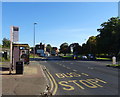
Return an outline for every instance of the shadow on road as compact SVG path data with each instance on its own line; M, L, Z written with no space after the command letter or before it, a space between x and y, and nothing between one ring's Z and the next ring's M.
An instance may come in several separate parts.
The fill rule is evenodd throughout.
M30 61L109 61L111 60L107 60L97 59L92 60L86 59L69 59L58 57L47 57L45 58L30 58Z

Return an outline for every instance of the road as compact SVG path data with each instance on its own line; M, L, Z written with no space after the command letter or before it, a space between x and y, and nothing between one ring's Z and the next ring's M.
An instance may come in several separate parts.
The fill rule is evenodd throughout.
M47 66L46 67L55 80L58 86L57 90L56 95L118 95L118 70L117 68L107 67L105 65L111 62L93 61L70 61L56 60L52 59L54 60L43 61L39 61L39 63L45 66Z

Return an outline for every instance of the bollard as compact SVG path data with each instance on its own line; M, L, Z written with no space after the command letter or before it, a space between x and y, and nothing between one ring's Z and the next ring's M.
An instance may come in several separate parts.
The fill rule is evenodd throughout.
M74 61L76 59L76 55L74 55Z
M112 58L112 63L115 64L116 64L116 57L114 55Z
M75 55L74 58L75 59L76 59Z

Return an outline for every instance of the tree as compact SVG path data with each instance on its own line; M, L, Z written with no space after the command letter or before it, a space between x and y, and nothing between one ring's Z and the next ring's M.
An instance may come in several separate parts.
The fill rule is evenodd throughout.
M51 53L52 48L50 44L47 44L46 49L47 52Z
M2 47L5 48L10 48L10 40L6 38L3 38L2 43Z
M2 45L0 43L0 48L2 48Z
M70 50L69 49L68 43L64 42L66 43L64 43L60 45L60 49L59 49L61 54L62 52L64 55L64 56L68 53L69 53Z
M82 51L82 47L78 44L80 43L73 43L71 44L70 45L70 49L72 46L73 50L73 54L76 55L78 55L82 53L81 49Z
M98 35L97 36L97 46L99 53L102 53L115 54L115 55L119 52L120 48L120 18L118 17L114 17L110 18L106 23L105 21L102 25L101 23L101 28L100 29L96 29L101 33Z
M89 50L88 49L88 53L92 54L96 54L97 52L97 43L96 36L90 36L92 37L88 37L90 38L88 39L86 44Z
M83 43L82 46L82 53L83 55L87 55L89 53L89 49L87 44L85 43Z
M81 53L85 55L90 54L96 54L97 52L97 37L96 36L93 36L89 37L89 38L86 43L82 44L82 49Z

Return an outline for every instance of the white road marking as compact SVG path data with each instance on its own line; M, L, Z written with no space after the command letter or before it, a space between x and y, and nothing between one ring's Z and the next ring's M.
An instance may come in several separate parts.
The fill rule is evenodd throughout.
M63 64L58 64L61 66Z
M89 69L93 69L95 68L89 67L87 68Z
M74 69L73 71L76 71L74 72L78 71Z
M64 64L63 67L66 67Z
M65 68L69 69L71 68L67 67Z

